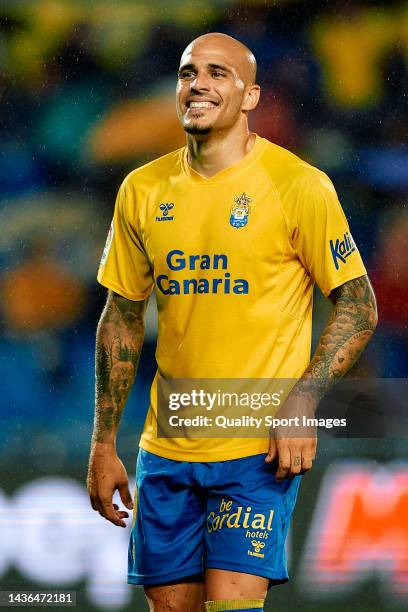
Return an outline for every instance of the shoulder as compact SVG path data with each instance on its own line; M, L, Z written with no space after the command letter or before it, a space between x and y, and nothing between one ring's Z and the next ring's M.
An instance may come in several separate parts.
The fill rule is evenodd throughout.
M283 196L304 190L317 189L315 190L325 189L334 192L333 184L329 177L321 170L294 153L280 146L265 139L266 144L261 155L260 160L273 183L281 196Z
M144 186L149 187L167 180L174 174L179 174L181 170L181 161L184 147L158 158L131 171L125 178L122 184L122 187L134 189L141 188Z
M335 188L327 174L295 154L282 147L268 141L260 160L269 176L274 188L283 215L290 232L301 223L307 222L311 227L317 220L326 218L329 211L337 209L339 204Z
M294 153L280 146L266 140L266 145L261 156L260 160L269 176L277 195L282 210L288 221L298 219L303 213L327 208L338 204L337 194L332 182L326 173Z

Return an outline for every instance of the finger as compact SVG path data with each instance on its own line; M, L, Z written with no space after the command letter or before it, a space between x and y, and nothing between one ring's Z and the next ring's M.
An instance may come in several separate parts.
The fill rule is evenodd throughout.
M119 517L117 515L110 500L101 500L102 505L101 506L101 513L104 518L116 525L122 527L126 527L126 523Z
M130 510L134 509L133 508L133 504L132 497L131 495L128 487L128 483L126 482L125 484L118 486L118 490L122 501L126 508Z
M107 520L113 524L120 527L126 527L126 524L123 519L126 517L121 517L119 516L114 512L106 506L103 509L103 511L102 516Z
M121 519L125 518L129 518L129 513L125 511L117 511L116 513L119 518Z
M276 442L274 438L270 437L269 442L269 447L268 452L265 458L265 462L270 463L276 458L277 454L277 449Z
M119 510L119 508L117 504L113 504L113 507L115 511L117 516L120 518L129 518L129 514L128 512Z
M100 496L95 496L94 500L95 506L95 510L102 516L103 516L102 503L99 497Z
M296 476L300 474L302 467L302 456L301 451L299 447L295 447L290 449L291 453L291 465L289 473L288 478L292 479Z
M290 452L286 443L280 447L278 452L279 454L279 464L278 469L275 476L276 481L280 481L284 479L287 475L291 465L291 461Z
M302 466L301 473L303 474L310 470L312 468L313 462L313 456L311 455L304 455L303 453L302 458Z
M90 496L90 501L92 509L96 511L98 510L97 505L95 499L95 497L94 496Z

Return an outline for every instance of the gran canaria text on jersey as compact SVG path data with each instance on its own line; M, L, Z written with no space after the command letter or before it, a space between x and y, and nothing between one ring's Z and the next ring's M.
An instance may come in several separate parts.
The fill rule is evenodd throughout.
M168 267L172 272L177 272L188 269L192 271L211 270L222 270L224 274L215 278L189 278L177 279L166 274L159 274L156 279L157 288L165 295L196 294L215 294L219 293L240 295L249 293L249 282L245 279L231 279L231 272L225 271L228 267L228 257L224 254L216 254L210 255L206 254L192 255L186 256L184 252L175 248L166 255L166 262Z

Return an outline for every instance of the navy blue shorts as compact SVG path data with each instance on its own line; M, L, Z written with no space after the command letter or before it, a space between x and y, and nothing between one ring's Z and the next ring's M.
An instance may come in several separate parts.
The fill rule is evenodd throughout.
M285 549L285 541L300 483L301 476L279 482L275 480L276 464L264 463L265 454L218 462L189 462L170 460L140 449L137 462L136 476L137 504L130 538L128 561L128 582L132 584L155 585L204 574L206 568L215 568L252 574L268 578L271 584L286 582L288 578Z

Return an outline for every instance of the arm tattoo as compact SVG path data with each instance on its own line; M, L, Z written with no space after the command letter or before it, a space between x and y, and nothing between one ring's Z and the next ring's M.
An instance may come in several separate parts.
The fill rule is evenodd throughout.
M298 384L300 390L308 392L318 401L335 381L345 375L357 360L374 332L377 322L377 310L375 296L367 276L363 276L345 283L333 291L330 297L335 306L327 324L320 338L314 355L303 377Z
M134 381L144 337L144 319L145 302L138 302L132 301L110 291L106 305L103 312L97 329L95 362L96 384L95 394L96 398L93 440L99 442L114 442L124 407L129 393Z

